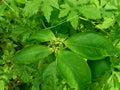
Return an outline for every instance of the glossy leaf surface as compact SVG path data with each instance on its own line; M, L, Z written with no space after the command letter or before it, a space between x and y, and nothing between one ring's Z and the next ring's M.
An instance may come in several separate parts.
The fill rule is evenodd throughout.
M90 60L94 60L103 59L103 58L108 56L113 55L114 51L113 53L113 48L112 43L108 42L110 41L108 40L103 36L93 33L80 33L76 35L75 35L68 39L65 43L66 46L76 53L80 54L81 56L86 58Z
M30 64L42 59L43 59L49 55L50 53L51 55L51 51L50 48L46 47L47 46L33 45L35 46L31 46L24 48L17 53L16 53L14 57L12 58L14 62L16 62L26 64Z
M74 53L70 51L63 51L59 52L59 54L57 60L57 67L58 71L63 79L68 83L70 87L75 88L79 90L84 90L86 85L88 85L91 81L91 75L90 70L85 60L77 54Z
M54 39L55 37L51 30L41 30L43 31L39 31L32 35L31 36L29 40L36 40L40 42L46 42Z

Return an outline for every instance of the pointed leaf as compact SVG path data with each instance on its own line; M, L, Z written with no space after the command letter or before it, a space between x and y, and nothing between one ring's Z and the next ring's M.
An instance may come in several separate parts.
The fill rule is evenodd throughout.
M55 39L55 37L52 31L50 30L42 30L40 31L39 31L34 34L30 36L29 40L36 40L40 42L45 42L50 41Z
M87 85L91 82L91 75L90 70L85 60L77 54L74 53L66 50L65 52L65 50L60 52L59 52L57 60L57 67L58 71L61 76L72 88L76 88L76 90L84 90Z
M58 9L59 9L59 7L58 0L48 0L48 1L50 4L52 6Z
M78 34L73 36L68 39L65 43L65 45L73 51L88 59L92 60L96 60L105 58L106 57L114 54L113 49L112 43L111 43L104 37L100 35L93 33L80 33Z
M67 16L67 15L70 11L70 7L66 4L62 4L61 6L62 10L61 8L59 15L59 18Z
M23 11L24 16L26 16L30 17L38 12L41 1L39 0L32 0L34 1L29 1L27 2ZM34 7L34 8L33 9L33 7Z
M14 62L26 64L30 64L42 59L43 59L49 55L50 53L51 55L51 51L50 48L49 48L45 46L44 46L40 45L42 46L38 45L32 45L34 46L29 46L25 48L24 48L17 53L16 53L14 57L12 58Z
M76 29L78 25L78 22L79 18L77 14L77 12L73 11L71 11L68 16L67 18L68 22L69 20L70 22L74 29L75 28Z
M53 7L57 8L58 10L59 8L58 0L43 0L43 3L42 10L47 21L50 22L51 11L52 12L53 11Z
M50 22L50 19L51 13L53 10L53 8L47 3L45 3L42 8L42 10L47 21Z

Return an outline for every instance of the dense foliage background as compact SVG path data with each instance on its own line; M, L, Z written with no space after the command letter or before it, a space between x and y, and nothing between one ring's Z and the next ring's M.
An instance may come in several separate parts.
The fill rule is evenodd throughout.
M0 90L120 90L120 61L119 57L120 53L120 0L0 0Z

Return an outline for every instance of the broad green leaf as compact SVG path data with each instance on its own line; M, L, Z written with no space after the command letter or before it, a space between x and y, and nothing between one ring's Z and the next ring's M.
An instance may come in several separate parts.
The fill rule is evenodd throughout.
M112 43L108 42L110 41L108 40L103 36L93 33L81 33L74 35L69 38L69 39L65 41L65 45L69 48L76 53L77 53L83 57L91 60L95 60L102 59L106 57L114 54L113 49Z
M15 56L11 59L15 62L26 64L30 64L42 59L43 59L48 56L48 55L52 53L50 49L51 48L45 47L47 46L37 45L32 45L34 46L29 46L25 48L24 48L15 54Z
M30 17L37 13L39 9L40 3L41 5L41 0L33 0L31 1L27 1L27 4L26 2L25 7L23 11L23 15L29 17Z
M101 18L101 14L99 9L94 5L85 5L87 6L83 5L85 6L80 7L79 12L85 17L89 19L100 19Z
M4 89L5 85L4 87L4 81L2 80L0 80L0 90L4 90L5 88Z
M77 12L72 10L69 14L67 18L68 22L69 20L70 22L74 29L75 28L76 29L78 25L79 16L78 18Z
M40 31L39 31L32 35L30 37L28 40L36 40L40 42L45 42L50 41L55 39L55 37L52 31L50 30L42 30Z
M77 54L74 53L70 51L64 50L65 51L60 51L57 58L57 69L62 78L68 83L71 88L76 88L76 90L85 90L85 88L89 83L90 85L91 79L91 75L90 70L85 60Z

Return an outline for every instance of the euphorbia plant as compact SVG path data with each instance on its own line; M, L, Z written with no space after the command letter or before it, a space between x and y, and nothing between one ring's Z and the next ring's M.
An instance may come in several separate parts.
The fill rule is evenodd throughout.
M94 33L78 33L72 36L67 38L68 39L64 38L55 37L55 36L51 30L41 30L43 31L39 31L31 35L30 36L27 40L29 43L29 41L33 43L32 44L28 46L17 52L13 58L12 57L13 62L24 64L30 64L43 60L49 55L53 53L55 54L56 58L56 60L52 62L56 62L56 67L55 67L59 76L70 86L68 87L74 88L77 90L85 90L89 87L86 87L91 84L91 71L87 62L87 60L99 60L104 59L104 58L113 56L115 54L114 49L111 42L104 37L104 36Z

